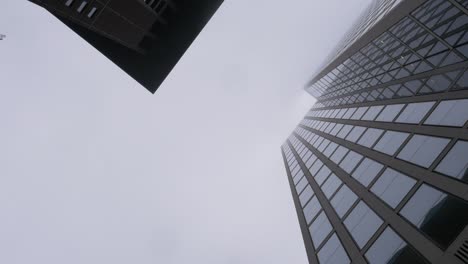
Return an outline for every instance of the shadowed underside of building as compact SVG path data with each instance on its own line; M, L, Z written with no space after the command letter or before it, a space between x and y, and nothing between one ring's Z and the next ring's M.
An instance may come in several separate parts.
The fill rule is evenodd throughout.
M74 31L152 93L156 91L222 3L224 0L199 0L195 1L189 0L29 0L32 2L43 7Z

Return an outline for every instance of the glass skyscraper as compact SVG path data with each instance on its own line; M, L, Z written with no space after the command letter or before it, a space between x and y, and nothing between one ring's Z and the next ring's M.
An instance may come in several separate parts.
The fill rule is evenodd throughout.
M376 1L343 41L318 74L308 83L306 90L318 99L316 103L282 146L282 152L308 257L309 263L445 263L464 264L468 262L468 0L405 0L401 1Z

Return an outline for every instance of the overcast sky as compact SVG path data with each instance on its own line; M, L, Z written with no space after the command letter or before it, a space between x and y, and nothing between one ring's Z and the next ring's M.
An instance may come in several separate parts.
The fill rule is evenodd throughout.
M152 95L43 9L23 0L0 0L0 34L8 35L0 44L0 264L82 264L227 263L306 263L306 255L280 151L281 145L315 101L302 88L329 52L370 0L280 0L248 0L226 1L157 92Z

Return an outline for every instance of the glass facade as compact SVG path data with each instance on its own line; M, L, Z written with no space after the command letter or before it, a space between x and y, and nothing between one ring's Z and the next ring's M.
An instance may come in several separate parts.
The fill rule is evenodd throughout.
M305 90L319 99L283 145L282 151L310 263L447 263L468 264L468 254L462 245L468 243L468 7L468 0L438 0L416 1L405 0L392 7L392 17L385 16L389 11L384 12L379 23L370 23L364 31L374 34L354 34L358 37L328 63L328 68L317 75Z

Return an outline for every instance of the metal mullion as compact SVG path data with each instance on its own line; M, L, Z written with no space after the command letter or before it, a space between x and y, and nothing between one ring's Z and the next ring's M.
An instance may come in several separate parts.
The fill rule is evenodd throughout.
M296 193L295 186L292 177L290 169L283 149L281 150L286 169L288 180L290 186L291 192L295 206L298 219L301 229L301 231L308 258L309 264L317 264L319 263L317 258L313 244L311 238L309 234L308 228L302 208L301 203L300 205L299 197Z
M343 97L356 95L365 92L371 92L376 89L383 88L396 84L401 84L408 81L417 80L425 78L429 78L434 75L443 74L452 71L458 70L462 70L468 65L468 61L464 61L462 62L446 66L442 68L438 68L433 70L421 73L415 75L411 75L403 78L391 81L361 90L350 94L337 96L322 101L320 100L316 101L319 103L325 103L332 100L339 99ZM334 108L332 107L324 107L320 108L316 108L319 109ZM414 95L413 97L426 96L424 95ZM381 101L390 100L394 100L392 99L386 99ZM453 92L449 90L448 93ZM354 105L353 103L348 105ZM374 100L370 102L375 102ZM356 103L359 104L361 103Z
M468 133L464 129L457 127L433 126L427 125L409 124L401 123L383 122L371 121L353 120L341 119L323 118L305 117L304 119L312 120L316 120L326 122L330 122L351 125L362 126L370 128L375 128L387 130L395 130L403 132L420 134L440 137L457 138L468 140Z
M389 224L398 234L418 251L423 256L431 263L436 263L443 257L443 251L434 244L408 222L401 217L387 205L348 174L337 165L317 150L301 137L298 136L299 140L305 145L315 152L317 157L325 164L354 192L381 218L386 220Z
M411 15L408 15L409 18L420 26L427 31L435 38L441 42L448 47L449 47L449 50L456 53L456 54L462 58L464 58L464 55L459 52L459 51L455 49L447 42L436 34L430 29L425 25L422 23L417 19Z
M353 59L350 56L349 60L353 62L355 64L360 68L364 69L364 72L362 72L358 75L356 75L353 77L361 76L367 72L369 72L366 70L358 63ZM326 95L331 93L337 90L334 90L320 96L318 99L323 96L327 96ZM351 79L349 77L342 82L343 83L344 83ZM340 89L344 89L352 85L349 85L342 88ZM364 56L366 56L361 53L363 52L357 51L359 52ZM368 79L363 80L361 81L365 81ZM354 71L350 69L350 70L354 72ZM357 54L357 53L358 52L354 53ZM368 59L370 60L369 57Z
M369 106L382 105L404 103L410 103L430 101L434 101L456 99L463 99L468 98L468 90L457 90L453 91L450 91L446 93L435 93L423 95L404 97L397 98L393 99L387 99L378 101L374 101L359 103L351 104L343 106L333 106L329 107L317 108L313 109L313 111L318 111L339 109L356 107Z
M317 130L301 125L299 125L303 128L340 145L345 146L354 151L364 156L369 157L383 164L385 164L400 171L405 174L409 175L415 179L420 180L453 195L468 201L468 185L460 181L449 176L444 176L435 172L431 172L426 169L408 162L404 161L374 150L368 148L327 134Z
M358 91L352 94L346 96L351 96L359 94L365 92L371 92L380 88L384 88L396 84L401 84L409 81L422 79L429 78L434 75L443 74L452 71L459 70L463 71L467 65L468 67L468 61L459 63L452 65L457 65L455 66L441 70L435 70L425 74L410 76L400 79L386 83L382 85L378 85L371 88L367 88L361 91ZM449 89L443 93L437 92L432 93L423 95L415 95L403 97L386 99L382 100L370 101L355 103L351 104L341 105L339 106L353 107L358 106L375 105L382 104L379 102L392 101L396 101L407 98L413 98L417 101L417 98L428 97L435 95L441 96L441 94L457 94L467 90L451 90ZM330 106L314 108L314 110L325 110L337 108L338 104L334 106ZM336 98L328 99L325 101L317 101L317 103L325 103L332 100L339 99L344 96L340 96ZM456 83L457 79L452 82ZM453 84L449 87L452 88Z
M327 216L334 229L334 231L342 242L343 246L350 258L352 263L367 263L361 254L359 248L354 242L351 236L341 221L341 220L321 189L320 187L310 173L308 169L303 162L294 148L292 150L306 177L307 177L308 181L321 205L323 210ZM297 139L302 142L300 136L296 136ZM315 151L309 148L312 152L316 155ZM292 145L290 140L288 140L288 144ZM304 146L308 146L304 144Z
M454 0L447 0L461 11L467 15L468 15L468 10L463 6L456 1Z

